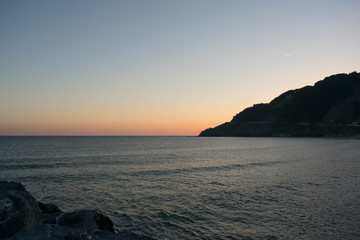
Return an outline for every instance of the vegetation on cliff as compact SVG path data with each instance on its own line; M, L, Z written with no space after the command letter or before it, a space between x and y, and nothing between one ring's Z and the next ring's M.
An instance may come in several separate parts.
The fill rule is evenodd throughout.
M354 72L349 74L338 74L327 77L323 80L317 82L312 86L306 86L302 88L288 91L275 98L269 103L256 104L235 115L231 121L220 125L214 128L207 129L200 133L200 136L352 136L360 134L360 127L358 126L360 121L360 73Z

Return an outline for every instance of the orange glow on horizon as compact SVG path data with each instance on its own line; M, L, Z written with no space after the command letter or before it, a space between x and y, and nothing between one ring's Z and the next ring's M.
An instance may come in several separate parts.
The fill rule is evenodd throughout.
M126 128L118 127L106 126L97 128L89 126L68 126L55 127L50 125L48 126L38 126L28 125L20 128L16 126L9 127L8 126L6 130L2 130L0 135L5 136L9 135L20 136L42 136L46 135L61 136L196 136L203 130L209 126L200 127L184 126L179 127L174 130L174 128L164 127L155 127L151 128L139 127L131 127Z
M102 108L99 106L89 105L85 108L71 109L65 107L53 108L41 108L27 109L11 112L0 120L0 135L37 136L45 136L49 135L56 136L178 136L197 136L202 131L210 127L214 127L226 121L230 121L235 111L230 108L225 111L224 109L215 111L217 109L212 105L208 109L202 108L200 111L198 106L191 108L179 107L174 110L166 105L161 108L153 109L149 108L137 109L122 109Z
M211 119L207 121L199 119L192 121L183 121L179 120L167 121L160 121L158 122L154 119L133 122L127 121L102 120L100 119L87 121L59 120L53 121L28 121L25 123L20 121L16 122L9 122L0 124L0 135L37 136L51 135L56 136L137 136L197 136L202 130L219 125Z

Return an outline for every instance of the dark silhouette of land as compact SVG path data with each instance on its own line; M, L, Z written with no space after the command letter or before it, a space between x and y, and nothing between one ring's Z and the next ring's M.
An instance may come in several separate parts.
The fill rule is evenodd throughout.
M207 129L201 132L199 136L308 136L319 137L323 136L346 137L360 135L360 73L355 72L348 74L338 74L327 77L323 80L317 82L312 86L306 86L302 88L288 91L275 98L269 103L256 104L235 115L232 120L216 127Z

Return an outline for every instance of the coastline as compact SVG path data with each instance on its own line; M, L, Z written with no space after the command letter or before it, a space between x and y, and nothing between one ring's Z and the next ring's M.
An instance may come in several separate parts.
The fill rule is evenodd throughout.
M251 137L318 137L341 138L351 138L360 139L360 125L349 125L309 123L284 123L262 122L228 122L214 128L210 128L203 131L199 134L200 137L211 136Z

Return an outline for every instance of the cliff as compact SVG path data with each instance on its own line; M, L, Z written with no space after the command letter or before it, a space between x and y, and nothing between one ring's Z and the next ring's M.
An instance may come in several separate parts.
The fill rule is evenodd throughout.
M269 103L256 104L235 115L231 121L220 125L214 128L210 128L201 132L199 136L342 136L346 137L360 135L360 73L354 72L349 74L338 74L327 77L323 80L317 82L312 86L306 86L302 88L288 91L275 98Z

